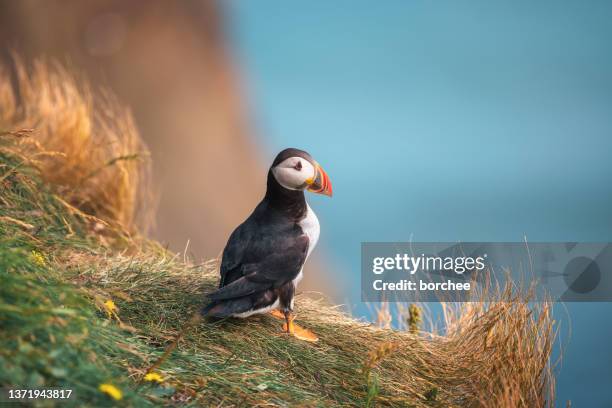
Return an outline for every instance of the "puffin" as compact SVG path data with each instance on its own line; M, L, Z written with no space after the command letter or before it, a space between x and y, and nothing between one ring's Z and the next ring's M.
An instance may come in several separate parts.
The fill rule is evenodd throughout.
M223 251L220 267L220 282L217 290L207 295L209 302L202 310L202 315L218 318L234 317L245 318L255 314L270 313L274 316L286 320L282 330L299 338L298 331L309 332L293 323L294 296L298 285L303 276L303 266L319 240L320 226L317 217L305 199L305 191L332 197L332 186L328 175L308 152L294 148L288 148L278 153L268 171L266 194L247 219L232 232ZM311 333L306 333L302 338L312 341L318 339Z

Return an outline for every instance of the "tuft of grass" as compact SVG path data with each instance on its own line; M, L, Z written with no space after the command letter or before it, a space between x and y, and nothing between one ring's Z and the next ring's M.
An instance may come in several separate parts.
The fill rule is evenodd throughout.
M67 202L86 213L107 221L117 223L129 231L134 232L148 227L152 222L149 153L136 128L130 111L118 102L117 98L108 90L95 90L84 80L72 74L58 62L40 59L27 66L16 54L11 65L0 65L0 130L23 129L36 129L29 137L17 140L13 147L23 154L29 164L38 168L43 179L55 188Z
M53 148L32 149L21 144L33 137L27 132L8 132L0 138L0 368L0 386L27 388L61 387L74 390L75 399L66 403L73 406L247 406L544 407L553 405L554 388L549 361L554 332L549 303L531 304L528 293L503 292L503 302L486 302L492 297L483 292L477 302L445 306L446 332L442 334L391 330L391 315L384 317L384 328L356 320L321 299L297 295L297 322L315 332L320 340L316 343L303 342L283 334L279 321L266 315L242 320L193 321L192 317L203 304L203 294L213 290L218 282L217 259L196 265L145 239L126 239L122 228L100 227L124 224L132 210L120 210L125 200L101 197L105 204L96 211L71 199L76 182L48 177L48 169L80 161L69 157L74 151L52 154ZM75 174L92 176L84 181L92 195L79 195L89 201L114 167L132 162L112 159L125 156L112 154ZM65 140L61 125L44 137ZM51 98L50 117L66 115ZM177 345L158 366L153 366L177 337ZM90 115L93 111L80 109L81 115ZM67 80L64 74L52 82Z
M365 405L367 407L373 406L372 405L379 393L378 375L372 373L372 370L384 359L395 351L397 347L396 343L387 342L380 345L374 350L370 351L364 364L362 370L367 390Z
M407 324L408 322L408 330L414 334L418 333L420 324L422 323L421 309L415 304L410 304L408 311Z

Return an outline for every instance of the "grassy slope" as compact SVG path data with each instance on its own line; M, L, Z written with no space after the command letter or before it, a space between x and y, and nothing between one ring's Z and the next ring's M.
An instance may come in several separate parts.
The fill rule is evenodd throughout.
M496 309L466 309L470 326L458 326L454 336L427 338L407 333L381 329L353 320L332 307L302 295L297 300L298 323L316 332L321 340L314 345L280 334L280 322L266 315L243 320L203 321L190 330L158 371L167 379L160 385L140 382L142 376L201 305L204 293L212 290L217 281L214 264L192 265L174 256L150 241L136 245L66 204L37 179L36 171L24 165L19 157L0 151L0 348L0 386L35 388L56 386L75 389L77 406L125 405L136 406L182 403L206 406L296 405L307 406L365 406L370 402L387 406L544 406L548 376L545 368L549 353L548 320L531 322L533 315L524 303L504 304ZM98 390L101 383L111 383L123 391L123 399L115 402ZM111 298L118 306L118 318L108 316L103 303Z
M116 403L97 390L100 383L112 383L123 391L124 397L118 404L141 406L174 400L210 405L244 405L257 403L319 405L360 405L366 400L368 388L361 370L370 349L389 341L399 342L407 352L389 362L379 375L381 386L378 401L400 404L419 401L414 389L425 392L433 386L421 379L403 391L400 383L409 373L414 361L409 357L414 350L422 348L412 336L373 328L349 319L332 308L302 296L297 301L299 322L315 331L322 338L318 344L305 343L280 333L280 321L266 316L240 321L203 322L189 332L159 370L166 380L161 386L139 383L139 379L203 301L203 295L217 284L213 265L189 265L176 259L152 242L137 251L112 251L89 232L88 220L48 191L37 179L34 171L23 166L17 157L3 154L0 158L0 285L0 367L0 385L33 388L57 386L75 389L79 402L96 406ZM111 298L119 307L118 315L122 323L108 317L102 303Z

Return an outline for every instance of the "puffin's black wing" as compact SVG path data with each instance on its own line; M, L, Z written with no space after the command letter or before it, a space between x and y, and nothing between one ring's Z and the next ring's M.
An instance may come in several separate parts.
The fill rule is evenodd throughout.
M298 275L306 259L309 243L309 239L295 222L285 217L268 207L263 201L245 222L232 233L224 250L220 269L221 279L219 289L207 296L213 303L239 299L255 294L275 289L292 280Z
M243 276L241 267L245 252L247 251L252 240L256 234L256 226L252 216L234 230L230 236L222 254L222 261L220 267L220 278L219 288L228 284Z
M263 290L277 288L296 278L305 261L309 243L309 238L302 234L292 237L286 237L280 239L276 237L265 242L258 242L251 245L251 250L260 251L258 255L264 255L265 251L270 251L267 255L262 257L258 262L243 263L240 267L242 276L207 296L212 300L226 300L250 295Z

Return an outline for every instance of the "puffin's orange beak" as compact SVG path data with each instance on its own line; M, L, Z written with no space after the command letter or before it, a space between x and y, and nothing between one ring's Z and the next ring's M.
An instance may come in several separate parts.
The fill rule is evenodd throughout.
M307 190L311 192L326 195L330 197L332 196L332 187L331 183L327 174L319 164L315 162L315 174L314 178L306 181L308 185Z

